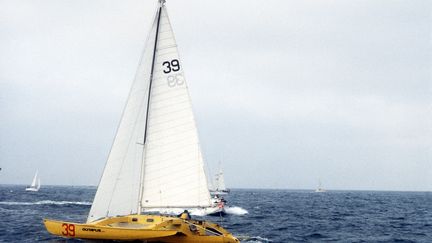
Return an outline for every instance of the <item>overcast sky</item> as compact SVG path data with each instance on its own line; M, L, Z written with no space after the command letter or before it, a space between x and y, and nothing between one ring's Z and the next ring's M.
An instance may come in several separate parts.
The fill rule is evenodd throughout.
M407 190L432 190L432 1L414 1L278 0L168 0L167 5L188 82L206 162L214 173L222 159L227 186L238 188L284 188L295 189L316 188L319 178L326 189ZM156 0L21 0L0 0L0 168L0 184L29 184L35 171L39 168L42 184L81 185L97 185L104 166L156 7Z

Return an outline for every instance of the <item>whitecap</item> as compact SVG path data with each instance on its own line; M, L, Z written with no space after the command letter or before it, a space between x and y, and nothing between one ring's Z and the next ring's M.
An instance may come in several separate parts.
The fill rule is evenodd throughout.
M259 236L241 236L241 235L237 237L240 241L245 242L254 243L258 243L273 242L270 239Z

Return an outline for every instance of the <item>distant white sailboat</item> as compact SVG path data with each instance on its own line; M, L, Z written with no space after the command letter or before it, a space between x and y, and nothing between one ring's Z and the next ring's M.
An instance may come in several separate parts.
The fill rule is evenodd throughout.
M206 210L206 214L209 215L218 216L222 216L226 214L225 207L227 202L222 196L227 194L231 191L225 186L224 178L224 174L222 168L221 163L219 163L219 169L218 173L215 174L214 180L211 184L210 188L209 189L210 193L213 197L212 198L212 207L207 208Z
M41 185L40 182L40 178L38 176L38 172L37 170L32 181L32 183L29 188L28 186L25 190L28 191L33 191L35 192L39 190Z
M212 186L209 190L212 196L213 195L225 195L229 193L230 191L226 186L224 180L224 174L221 165L219 165L219 172L215 174L214 182Z
M327 191L323 188L322 187L321 182L319 179L319 184L317 189L314 191L319 193L323 192L325 192Z

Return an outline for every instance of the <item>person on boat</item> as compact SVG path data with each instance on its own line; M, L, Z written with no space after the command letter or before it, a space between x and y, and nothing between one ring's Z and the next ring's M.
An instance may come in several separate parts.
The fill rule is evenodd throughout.
M224 201L222 200L220 200L217 204L217 205L219 209L223 209L225 205Z
M191 219L191 216L189 212L187 211L189 210L183 210L185 211L178 216L182 219L186 219L187 220Z

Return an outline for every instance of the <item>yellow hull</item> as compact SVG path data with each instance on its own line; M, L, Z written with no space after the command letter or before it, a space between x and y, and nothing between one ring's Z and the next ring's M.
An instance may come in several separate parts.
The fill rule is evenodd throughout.
M188 220L174 217L155 215L127 215L129 216L112 217L103 219L89 223L83 224L44 219L44 223L47 230L52 234L68 238L92 239L111 240L120 240L127 241L142 240L148 242L177 242L181 243L192 242L202 243L211 242L219 242L223 243L240 242L219 225L204 221Z

